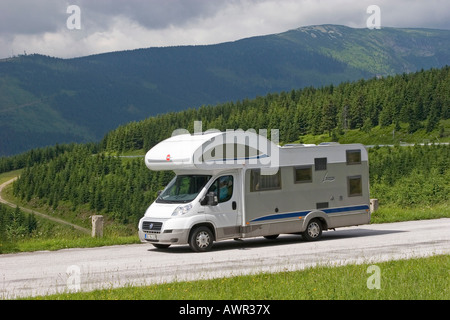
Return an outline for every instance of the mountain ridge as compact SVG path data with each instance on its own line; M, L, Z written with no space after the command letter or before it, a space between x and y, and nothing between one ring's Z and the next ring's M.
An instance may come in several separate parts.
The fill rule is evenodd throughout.
M33 148L57 143L98 141L109 131L122 124L163 113L254 97L270 93L312 86L320 86L443 66L450 63L450 30L410 28L406 29L386 28L379 30L358 29L333 25L303 27L276 34L253 37L211 45L146 48L113 52L68 59L62 59L39 55L32 55L0 60L0 156L17 153Z

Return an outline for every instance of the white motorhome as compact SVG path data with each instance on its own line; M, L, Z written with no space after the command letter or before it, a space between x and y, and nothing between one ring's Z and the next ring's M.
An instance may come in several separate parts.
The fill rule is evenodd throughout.
M345 144L329 143L317 145L291 145L279 146L262 136L250 131L228 131L196 134L184 134L171 137L154 146L145 156L145 163L150 170L173 170L176 175L150 206L139 223L139 236L142 242L148 242L159 248L165 248L177 244L189 244L194 251L209 251L214 241L262 236L273 240L280 234L298 233L307 241L320 239L323 230L370 223L368 153L362 144Z

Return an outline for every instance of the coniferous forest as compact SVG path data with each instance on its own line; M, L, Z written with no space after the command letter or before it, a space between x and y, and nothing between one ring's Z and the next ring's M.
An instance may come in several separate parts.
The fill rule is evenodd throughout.
M450 118L450 66L439 69L435 69L377 79L363 80L318 88L310 87L289 92L274 93L251 100L246 100L211 106L205 106L180 112L166 114L122 126L106 135L101 144L104 150L122 152L128 150L142 149L147 150L160 141L170 136L173 130L180 128L188 129L192 134L194 121L199 120L203 121L203 129L212 128L223 130L240 128L244 130L251 128L257 130L262 129L280 129L280 141L287 142L297 141L302 135L327 133L337 138L348 129L359 129L367 131L376 126L386 127L393 124L399 127L401 122L407 124L407 133L413 133L422 127L429 133L438 126L439 120Z
M0 205L0 243L4 244L21 238L27 236L31 236L36 229L38 224L36 219L34 215L25 213L17 207L13 209L3 205ZM0 254L5 248L0 247Z
M23 168L20 178L13 185L13 195L23 200L36 202L50 207L57 212L62 206L79 215L80 222L88 224L88 215L82 216L84 211L101 213L111 221L136 227L137 222L160 189L169 182L174 173L168 172L153 172L147 169L142 158L120 158L115 155L128 151L140 150L144 152L160 141L170 136L173 130L183 128L193 132L194 121L202 120L203 130L214 128L221 130L232 129L280 129L280 143L300 141L304 135L326 134L336 140L345 135L346 131L356 129L362 132L369 132L376 127L393 127L411 134L419 130L430 132L437 129L450 115L450 67L413 73L319 88L311 88L271 94L251 100L245 100L162 115L122 126L106 135L99 144L75 144L39 149L16 156L0 159L0 172ZM369 149L371 195L380 199L380 205L391 205L403 207L429 206L448 202L450 192L449 145L428 144L408 147L375 147Z

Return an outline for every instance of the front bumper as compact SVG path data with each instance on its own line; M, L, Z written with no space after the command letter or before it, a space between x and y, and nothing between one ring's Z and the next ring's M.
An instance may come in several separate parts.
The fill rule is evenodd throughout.
M139 223L139 229L138 233L141 242L145 242L165 244L187 244L189 235L189 229L172 229L170 225L170 220L165 220L143 217Z

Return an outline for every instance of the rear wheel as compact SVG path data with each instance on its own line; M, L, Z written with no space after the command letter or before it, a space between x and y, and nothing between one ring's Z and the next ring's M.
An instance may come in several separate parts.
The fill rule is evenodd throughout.
M213 235L211 231L208 227L202 226L195 228L190 235L189 244L192 250L198 252L205 252L210 250L213 244Z
M308 224L305 231L303 232L302 233L302 237L307 241L313 241L317 240L321 237L322 233L322 224L319 219L312 219Z

